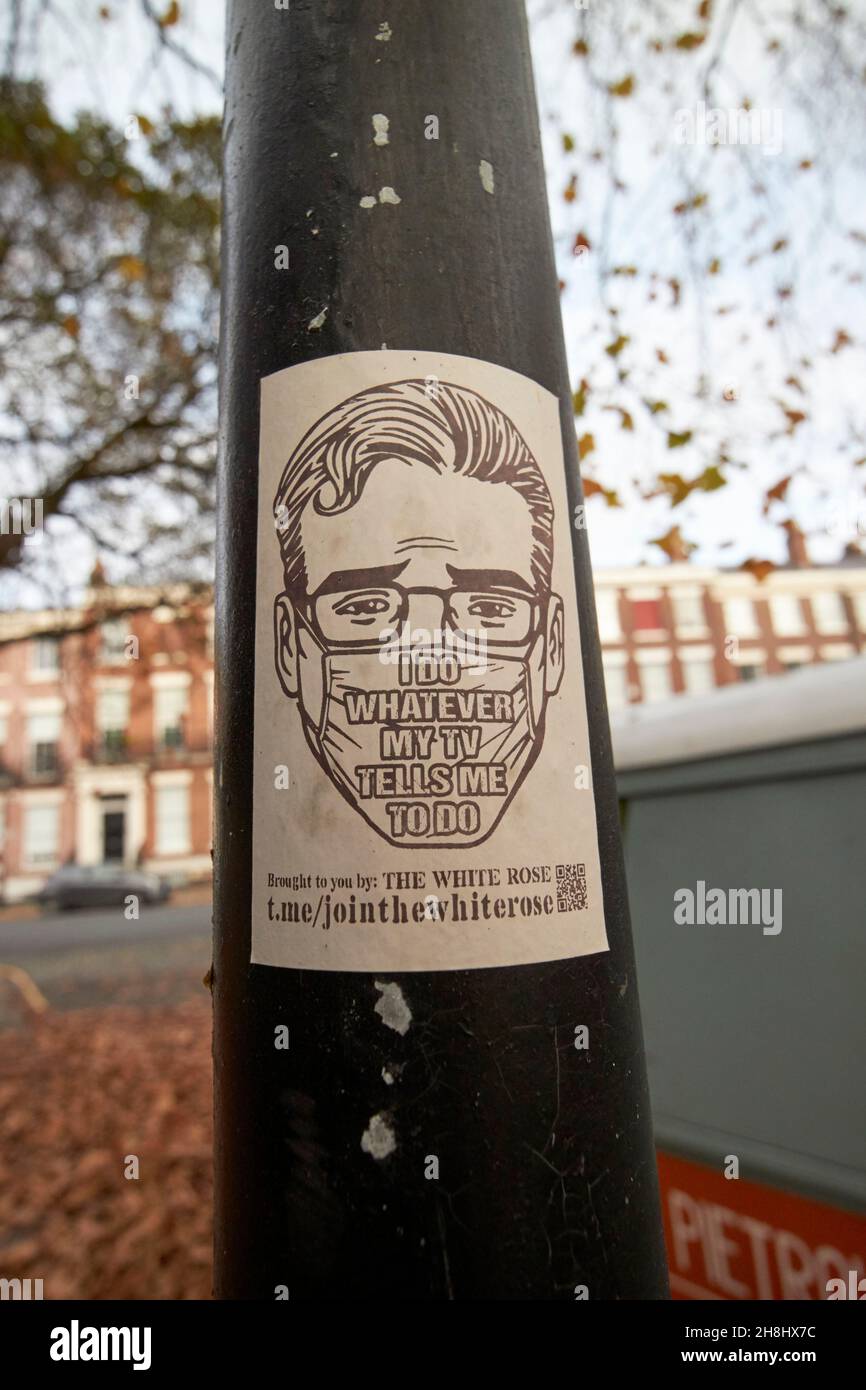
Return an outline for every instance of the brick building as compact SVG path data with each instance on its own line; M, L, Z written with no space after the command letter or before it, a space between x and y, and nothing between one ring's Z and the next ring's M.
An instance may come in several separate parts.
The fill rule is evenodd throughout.
M595 571L596 598L609 707L613 710L632 703L666 699L681 693L699 693L729 683L780 674L806 664L845 659L866 650L866 559L855 551L834 566L800 566L795 560L759 580L747 572L704 569L685 563L659 567Z
M34 893L53 869L70 859L83 865L114 861L141 865L181 882L210 876L212 784L212 606L210 596L179 585L163 591L99 587L90 591L81 610L0 614L0 889L5 900L14 901Z
M180 585L161 590L111 588L97 582L79 610L0 613L0 896L11 902L35 893L53 869L66 861L139 863L180 883L211 875L213 612L211 593ZM844 659L866 650L866 560L854 551L835 566L807 566L804 552L793 551L791 562L759 581L747 572L704 569L686 563L595 572L596 596L610 709L777 674L804 664Z

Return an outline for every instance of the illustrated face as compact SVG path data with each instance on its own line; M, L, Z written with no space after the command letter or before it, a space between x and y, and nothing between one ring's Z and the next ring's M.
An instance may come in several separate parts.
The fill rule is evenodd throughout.
M526 500L513 488L393 458L373 467L357 502L336 514L307 505L300 522L307 573L306 595L279 595L275 607L276 669L285 693L298 701L309 746L342 794L392 845L466 847L487 839L537 754L543 735L545 701L560 686L563 658L563 615L559 597L538 591L533 574L532 516ZM327 484L320 504L328 505Z

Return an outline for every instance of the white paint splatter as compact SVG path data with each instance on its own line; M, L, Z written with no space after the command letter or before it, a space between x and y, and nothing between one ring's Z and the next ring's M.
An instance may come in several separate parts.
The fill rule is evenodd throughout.
M382 146L389 144L389 138L388 134L389 126L389 118L383 114L379 113L372 116L372 122L374 130L374 135L373 140L375 145Z
M492 165L486 160L481 160L479 164L479 173L482 185L485 191L490 194L494 194L494 173Z
M338 157L338 151L337 153L336 151L331 153L329 157L333 159Z
M308 331L316 331L322 328L324 325L328 311L328 306L325 306L321 312L314 318L310 322L308 326Z
M371 195L366 195L360 199L360 207L367 209L371 209L377 205L377 201L375 197Z
M378 1113L372 1116L361 1139L361 1146L363 1151L371 1155L374 1159L381 1160L390 1155L396 1149L396 1140L392 1129L384 1115Z
M388 22L386 21L379 24L379 31L375 36L376 40L384 42L390 41L393 32Z
M381 1074L382 1078L386 1085L394 1085L394 1078L390 1071L387 1068L383 1067Z
M412 1014L399 985L394 982L383 983L377 980L373 982L381 997L375 1005L375 1012L380 1015L385 1025L403 1035L407 1032L412 1021Z
M379 192L379 199L380 203L387 204L396 205L400 203L401 199L392 187L388 186L383 186Z

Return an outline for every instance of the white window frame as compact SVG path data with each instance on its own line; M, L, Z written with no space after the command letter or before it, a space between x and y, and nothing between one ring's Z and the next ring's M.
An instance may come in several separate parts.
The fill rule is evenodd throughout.
M595 591L597 616L600 641L603 647L607 643L621 642L623 638L619 609L619 593L618 589L601 586L597 586Z
M33 635L30 640L30 656L28 676L30 680L47 682L60 680L62 670L62 652L60 635L55 633L38 633ZM49 642L56 654L56 665L43 665L40 660L39 654L44 651Z
M165 729L176 726L166 724L161 717L160 708L160 695L164 692L183 692L181 703L183 716L188 720L190 709L190 696L191 674L184 671L163 671L152 674L150 678L152 693L152 715L154 746L160 750L186 746L186 731L180 726L185 735L184 743L180 745L168 744L164 742L163 735Z
M678 653L681 666L686 694L698 694L707 693L717 687L713 649L709 647L680 647ZM695 671L700 666L708 673L708 684L699 683L694 687L690 682L689 671Z
M815 627L819 634L826 635L847 634L849 630L849 623L843 594L837 590L817 590L809 595ZM821 602L833 599L835 612L827 614L821 614Z
M636 653L640 674L641 702L645 704L657 704L671 698L675 693L674 689L672 665L672 654L669 648L653 650ZM644 673L649 670L658 670L665 671L667 679L667 690L662 694L652 696L648 694Z
M760 636L760 626L757 613L755 597L750 594L729 594L723 598L723 611L726 635L742 638Z
M671 604L674 628L678 635L693 635L707 632L707 622L704 601L704 591L698 588L689 587L687 588L672 588L669 592L669 597ZM680 604L684 601L695 604L697 611L691 620L680 616Z
M191 851L191 777L188 773L183 780L154 778L155 855L169 857L188 855ZM167 844L164 837L166 828L164 806L167 794L179 794L176 799L178 805L182 807L182 813L179 819L184 834L177 840Z
M806 622L803 612L800 593L788 591L779 591L768 594L769 611L772 630L777 639L802 636L807 630Z
M104 620L100 626L100 664L107 666L125 665L127 660L126 644L131 634L129 621L121 616L113 616ZM116 635L113 637L108 636L112 631Z
M61 823L62 799L45 800L33 798L22 802L22 867L26 870L44 871L56 867L60 860L60 847L62 827ZM35 857L31 852L30 820L34 812L50 812L54 823L54 851L46 851Z

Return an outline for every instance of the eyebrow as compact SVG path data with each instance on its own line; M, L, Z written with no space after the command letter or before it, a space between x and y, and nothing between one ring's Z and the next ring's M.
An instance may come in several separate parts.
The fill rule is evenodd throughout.
M395 564L376 567L331 572L310 597L326 594L370 587L385 586L397 578L411 561L407 559Z
M396 552L409 548L423 549L428 548L441 548L456 551L458 548L453 539L435 536L416 536L400 540L395 548Z
M532 585L515 572L506 570L474 569L463 569L447 564L446 568L449 575L458 587L488 590L492 588L503 588L514 589L535 597L536 592Z

